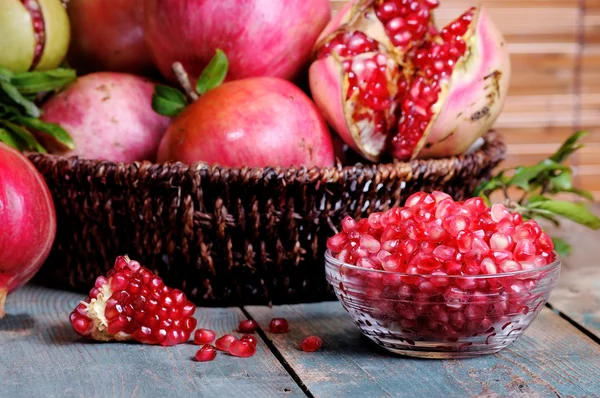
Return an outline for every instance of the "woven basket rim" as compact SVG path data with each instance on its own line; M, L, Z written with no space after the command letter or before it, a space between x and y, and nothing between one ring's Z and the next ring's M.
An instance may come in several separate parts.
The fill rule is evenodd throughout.
M352 165L343 165L339 162L331 167L277 167L227 167L200 162L188 164L177 161L162 163L155 163L147 160L128 163L94 159L87 159L76 156L69 156L54 154L30 153L26 155L31 159L44 159L54 164L62 163L71 167L114 169L153 169L166 173L175 171L179 173L200 172L219 173L225 175L244 175L256 179L269 175L301 176L310 179L318 177L325 180L336 180L340 175L346 176L367 172L371 174L381 173L385 175L398 172L402 174L425 170L461 169L463 165L470 163L486 163L492 159L502 159L506 151L506 146L497 130L490 130L482 137L484 141L480 148L470 153L441 158L423 159L416 159L408 161L402 161L396 160L391 163L356 163Z

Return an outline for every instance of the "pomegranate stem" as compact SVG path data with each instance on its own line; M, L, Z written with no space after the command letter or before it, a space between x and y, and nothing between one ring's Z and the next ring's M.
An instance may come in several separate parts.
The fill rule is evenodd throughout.
M8 293L8 289L5 287L1 288L0 289L0 319L2 319L4 317L5 313L5 303L6 297Z
M180 62L175 62L172 66L172 70L176 77L180 85L189 99L193 102L197 100L199 96L195 91L192 86L188 75L183 66Z

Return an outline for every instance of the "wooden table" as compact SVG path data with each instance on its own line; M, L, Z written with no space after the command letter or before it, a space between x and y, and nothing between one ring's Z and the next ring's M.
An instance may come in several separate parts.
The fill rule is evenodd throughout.
M7 315L0 323L0 397L131 397L276 397L285 396L336 397L349 396L372 397L402 396L411 397L497 397L516 396L549 397L600 397L600 233L566 223L558 233L575 246L573 255L565 260L559 286L553 293L550 302L521 339L498 354L472 359L450 360L423 360L394 356L379 348L361 335L338 302L287 306L208 309L199 307L196 314L200 325L222 334L234 330L240 319L253 318L263 327L274 316L287 317L291 326L290 333L274 335L260 331L257 355L243 360L220 353L214 362L200 363L191 360L198 347L190 344L167 348L118 343L97 344L80 340L68 324L68 314L81 299L81 295L29 285L7 298ZM320 352L304 353L297 348L301 339L310 333L322 337L324 344Z

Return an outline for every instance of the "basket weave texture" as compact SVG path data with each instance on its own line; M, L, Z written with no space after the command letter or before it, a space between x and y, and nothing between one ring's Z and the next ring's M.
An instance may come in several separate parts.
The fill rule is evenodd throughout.
M36 280L53 287L81 291L88 291L96 277L111 268L117 255L127 254L162 276L166 283L183 290L198 305L229 305L308 302L333 298L324 277L324 255L326 240L346 214L355 217L401 205L410 194L419 191L443 190L458 200L465 199L505 156L505 147L497 133L486 134L484 146L472 154L437 160L421 160L403 163L313 169L297 168L235 169L175 163L161 165L144 162L125 164L31 153L29 158L44 176L54 197L58 220L57 238L51 254Z

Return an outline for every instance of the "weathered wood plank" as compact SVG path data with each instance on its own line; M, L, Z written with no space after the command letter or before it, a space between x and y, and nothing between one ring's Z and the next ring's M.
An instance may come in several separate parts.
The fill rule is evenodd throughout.
M523 337L499 354L472 359L450 360L423 360L392 356L361 335L338 302L274 307L246 307L247 311L263 326L274 316L286 317L290 323L290 332L286 334L267 335L310 391L317 397L362 396L374 397L397 396L442 397L515 396L521 394L529 396L598 396L600 392L600 346L550 310L544 309ZM319 335L324 341L321 351L305 354L297 348L299 343L306 335Z
M553 292L549 300L554 308L564 313L600 338L600 231L593 231L570 222L563 222L561 228L555 228L551 226L545 226L551 235L563 238L573 246L573 253L563 261L563 266L558 286ZM594 203L591 207L595 214L600 215L600 203Z
M82 297L80 295L35 287L26 287L7 298L7 315L0 323L0 396L13 398L24 397L88 397L101 396L124 397L177 397L220 396L257 397L304 396L303 392L263 342L259 342L257 354L253 358L241 359L220 353L212 363L198 363L192 359L198 347L192 344L166 348L134 344L114 343L98 344L80 340L68 323L68 315ZM210 328L221 334L231 332L245 315L237 308L209 309L199 308L196 313L200 326Z

